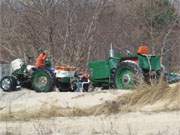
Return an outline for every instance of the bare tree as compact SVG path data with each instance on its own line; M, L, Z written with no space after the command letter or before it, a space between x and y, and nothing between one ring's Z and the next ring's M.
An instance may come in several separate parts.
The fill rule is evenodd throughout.
M32 65L38 53L38 48L48 49L53 59L55 65L66 64L80 67L81 68L85 68L89 60L105 58L106 54L110 47L111 42L115 48L119 48L121 52L127 49L135 53L140 42L144 41L148 43L153 53L161 55L163 59L161 60L167 65L169 61L175 68L177 71L179 66L178 60L180 57L178 53L180 49L179 46L180 40L178 34L180 32L179 25L179 18L175 11L175 8L169 4L163 4L161 0L146 0L148 1L140 0L94 0L92 1L86 0L30 0L26 1L22 0L1 0L1 26L0 24L1 35L0 46L4 53L2 57L8 61L18 57L21 57L28 61L29 58L33 58ZM163 20L163 14L166 18L167 12L170 20L162 24ZM172 57L172 61L168 59Z

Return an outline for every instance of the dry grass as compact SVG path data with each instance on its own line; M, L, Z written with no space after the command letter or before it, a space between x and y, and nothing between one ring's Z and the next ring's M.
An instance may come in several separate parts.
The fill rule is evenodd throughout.
M148 105L152 106L162 102L164 104L162 104L157 108L152 111L162 111L176 110L180 109L180 104L179 106L180 98L180 85L176 85L178 86L172 88L167 85L163 83L160 84L151 86L147 85L144 85L137 88L134 92L127 94L123 96L119 96L119 98L115 100L110 102L106 102L100 105L95 106L87 109L73 108L60 108L62 107L52 105L48 106L44 105L36 112L28 112L24 111L13 113L9 111L9 112L0 116L0 120L4 121L15 120L27 120L40 118L61 117L82 116L97 115L106 114L110 115L108 114L123 112L141 111L141 107L142 108Z
M179 102L180 100L180 86L178 85L172 88L165 84L166 83L162 83L157 85L152 86L148 86L146 85L141 88L139 88L132 94L127 97L127 105L130 106L141 106L149 104L154 104L158 102L164 101L168 101L170 103Z
M93 113L94 115L107 114L122 112L128 112L137 111L141 111L142 108L147 106L152 106L152 109L150 110L155 111L168 111L179 110L180 108L180 85L178 85L172 88L168 86L168 85L164 83L159 83L161 84L151 86L147 85L144 85L137 88L136 89L133 93L127 94L118 98L116 101L104 103L103 105L96 106L96 108ZM155 104L160 104L158 107L154 108L153 109L153 105L157 105Z

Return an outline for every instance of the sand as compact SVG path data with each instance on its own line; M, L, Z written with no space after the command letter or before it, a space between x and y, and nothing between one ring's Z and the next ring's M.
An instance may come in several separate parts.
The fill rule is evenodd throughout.
M88 93L75 93L69 92L63 93L61 92L39 93L29 90L24 89L20 91L6 93L1 91L0 94L0 135L69 135L138 135L180 135L180 112L179 108L167 109L162 109L167 107L166 100L158 101L153 104L147 104L138 109L131 112L118 112L114 113L114 111L107 113L109 103L113 103L117 101L122 97L127 94L133 93L133 91L123 90L109 90L99 91ZM116 106L112 106L114 107L109 109L116 109ZM172 85L173 88L177 85ZM173 105L172 103L167 105ZM101 113L95 113L99 111Z

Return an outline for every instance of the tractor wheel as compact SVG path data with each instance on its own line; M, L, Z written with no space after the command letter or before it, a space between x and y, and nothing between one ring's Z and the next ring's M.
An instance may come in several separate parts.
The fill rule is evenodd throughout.
M45 70L38 70L34 72L32 76L32 88L37 92L49 92L53 90L54 83L54 79L50 72Z
M141 70L135 63L127 62L122 62L118 65L118 69L117 67L114 78L114 84L115 88L120 89L129 89L133 88L138 85L140 85L143 81L143 75Z
M74 79L71 83L71 90L74 92L78 92L78 90L77 81L75 80Z
M71 88L71 84L69 83L57 82L57 86L60 92L66 92L73 91Z
M91 92L95 91L95 87L91 82L88 87L88 91L86 92Z
M147 84L152 85L156 85L161 81L166 81L167 79L165 75L166 73L164 66L161 66L161 69L157 71L151 72L148 71L144 72L144 79Z
M7 76L3 78L2 79L0 82L0 87L1 87L3 91L8 92L16 90L17 82L15 77L11 76Z

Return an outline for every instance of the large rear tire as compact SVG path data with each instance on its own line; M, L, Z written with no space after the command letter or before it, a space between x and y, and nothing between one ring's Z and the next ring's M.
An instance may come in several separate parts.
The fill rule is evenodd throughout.
M53 90L54 83L54 79L50 72L45 70L38 70L34 72L32 76L32 88L37 92L49 92Z
M137 64L130 62L120 62L118 66L115 73L114 80L114 84L115 88L120 89L132 89L141 84L142 84L143 80L143 74L140 68Z
M15 77L11 76L6 76L3 78L2 79L0 82L0 86L2 90L6 92L15 91L16 90L17 82Z

